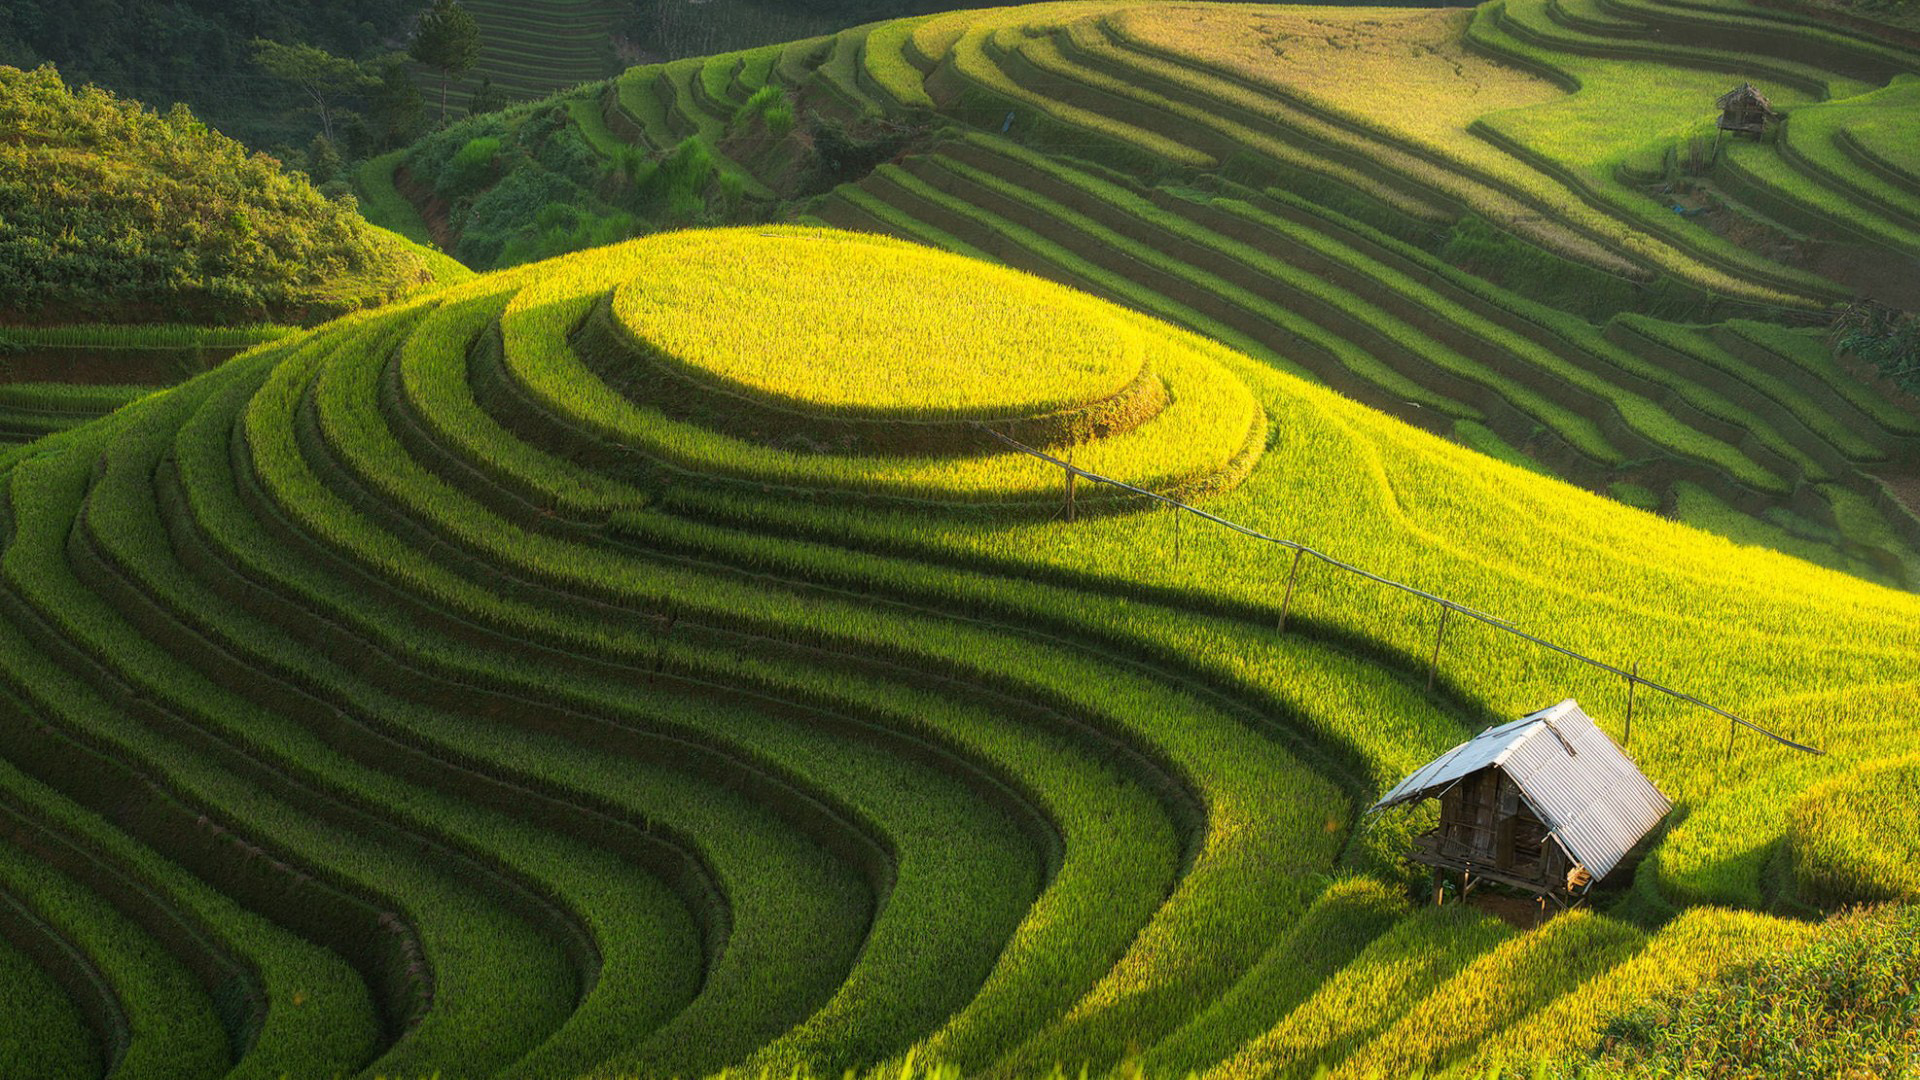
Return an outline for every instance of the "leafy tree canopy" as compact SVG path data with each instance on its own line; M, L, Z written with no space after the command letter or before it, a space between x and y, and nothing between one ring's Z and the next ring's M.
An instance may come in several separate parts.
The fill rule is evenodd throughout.
M254 61L267 73L298 88L321 123L321 135L331 142L336 136L333 117L342 97L353 92L371 89L380 83L355 62L308 44L284 44L257 37L251 44Z
M412 17L425 0L199 0L5 0L0 3L0 62L26 68L53 61L74 84L93 83L162 108L174 101L186 102L201 118L253 146L305 145L316 130L301 113L302 95L255 64L251 42L259 38L310 45L337 56L363 60L386 51L403 38Z

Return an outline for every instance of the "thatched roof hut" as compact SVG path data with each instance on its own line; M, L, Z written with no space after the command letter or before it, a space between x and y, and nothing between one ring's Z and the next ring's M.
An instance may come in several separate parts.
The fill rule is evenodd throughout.
M1767 122L1777 122L1780 118L1765 95L1750 83L1743 84L1719 98L1716 104L1723 111L1717 126L1723 130L1756 135L1764 134Z

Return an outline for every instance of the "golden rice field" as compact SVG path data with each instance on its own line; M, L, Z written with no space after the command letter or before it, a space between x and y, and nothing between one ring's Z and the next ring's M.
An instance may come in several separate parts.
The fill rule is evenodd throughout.
M23 844L0 859L0 881L37 937L7 938L62 994L51 1008L6 1013L46 1036L3 1045L31 1076L169 1067L175 1075L709 1075L727 1069L1043 1075L1057 1062L1224 1077L1459 1073L1589 1051L1609 1014L1820 932L1772 910L1879 895L1899 859L1834 864L1911 747L1914 596L1708 535L1455 446L1240 353L1102 301L891 241L826 230L760 227L666 234L509 271L263 345L210 374L0 459L9 538L0 566L6 812ZM1082 484L1070 519L1058 467L964 447L931 472L905 443L783 449L784 471L760 469L735 390L664 367L635 378L662 326L629 302L644 293L694 319L756 311L689 283L659 291L663 264L727 277L749 262L793 269L765 308L800 340L839 314L845 281L900 281L899 342L925 342L1013 287L1080 340L1135 342L1166 392L1131 431L1065 433L1059 452L1179 494L1165 461L1218 462L1247 405L1261 435L1195 496L1211 511L1422 587L1729 707L1828 752L1813 759L1745 735L1723 761L1724 721L1643 690L1633 756L1681 809L1648 858L1603 906L1521 930L1467 907L1413 905L1397 857L1413 821L1359 816L1382 786L1486 722L1570 694L1621 735L1621 680L1475 623L1455 626L1426 684L1434 605L1315 562L1302 573L1280 627L1285 551ZM843 417L831 388L904 362L869 339L832 371L786 368L791 425ZM1019 387L1074 386L1086 352L1036 349ZM997 378L928 391L928 415L1005 394ZM90 982L29 944L50 934L98 964ZM1076 399L1028 395L1034 409L1086 403L1112 384L1081 381ZM1860 792L1822 815L1798 800L1835 786ZM723 371L742 339L723 337L696 354ZM953 289L914 288L931 265Z
M1442 148L1476 147L1466 130L1473 121L1488 114L1563 99L1564 91L1539 75L1500 62L1468 47L1464 36L1472 12L1456 9L1278 6L1263 9L1235 6L1170 4L1132 7L1116 12L1110 20L1115 32L1129 41L1200 60L1242 80L1345 113Z
M258 345L176 388L122 396L24 384L0 405L72 418L0 456L0 1077L408 1077L1272 1080L1690 1075L1673 1056L1748 1059L1712 1075L1905 1075L1912 909L1842 917L1853 906L1914 904L1920 639L1920 403L1828 332L1835 304L1920 287L1901 261L1920 183L1899 141L1920 53L1833 22L1737 0L1493 0L1469 11L1084 1L920 15L809 41L643 67L469 129L496 149L572 137L607 164L597 197L682 182L679 219L623 203L645 236L503 268ZM1575 910L1536 921L1522 899L1446 893L1404 857L1435 811L1365 812L1393 783L1487 727L1574 697L1674 809ZM1747 80L1787 114L1766 138L1713 144L1714 98ZM1741 980L1761 978L1801 1026L1856 1037L1785 1049ZM440 138L391 159L428 191L460 138ZM821 183L820 145L876 162ZM1651 1039L1647 1016L1687 1017L1690 1048ZM1691 695L1817 752L1787 746L1660 687ZM1820 982L1834 956L1878 965Z
M767 244L695 233L654 244L659 273L623 284L614 295L613 313L638 337L696 376L791 407L874 415L946 416L984 420L1057 411L1118 394L1138 378L1146 361L1141 333L1111 320L1080 314L1084 299L1050 282L906 244L893 245L886 260L841 257L851 239L811 233L812 248L784 234L769 234ZM824 319L819 309L821 295L845 297L844 307Z

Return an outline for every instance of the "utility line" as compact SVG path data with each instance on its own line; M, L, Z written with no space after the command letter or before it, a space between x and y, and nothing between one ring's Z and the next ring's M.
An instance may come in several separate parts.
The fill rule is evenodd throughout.
M1298 542L1274 536L1224 518L1171 497L1075 467L1069 463L977 423L976 427L1016 450L1039 459L1079 477L1128 491L1192 514L1256 540L1281 546L1364 578L1419 597L1540 646L1608 672L1706 710L1790 748L1815 755L1825 756L1822 750L1791 740L1732 712L1684 692L1647 679L1634 672L1594 658L1522 630L1507 621L1421 589L1376 574Z

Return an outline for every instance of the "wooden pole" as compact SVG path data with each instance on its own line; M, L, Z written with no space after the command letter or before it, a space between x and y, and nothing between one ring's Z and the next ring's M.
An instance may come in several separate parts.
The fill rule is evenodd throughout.
M1064 516L1066 521L1070 523L1075 520L1075 494L1077 474L1071 467L1070 459L1065 470L1065 495Z
M1278 631L1284 632L1292 598L1302 557L1305 549L1296 547L1292 561L1278 624Z
M1439 866L1434 866L1432 873L1433 902L1436 907L1442 906L1444 898L1443 873Z
M1182 541L1183 537L1182 516L1179 510L1174 510L1174 564L1179 566L1182 556Z
M1720 787L1722 774L1730 759L1737 724L1729 718L1728 737L1722 758L1716 764L1713 776L1713 786L1711 795L1717 795Z
M1631 674L1629 678L1629 694L1626 711L1625 726L1623 737L1623 747L1630 747L1637 683L1638 660L1635 660L1631 668Z
M1429 672L1427 683L1428 691L1433 688L1437 672L1437 663L1443 641L1448 618L1453 610L1450 606L1443 605L1441 617L1437 629L1435 642L1430 659Z

